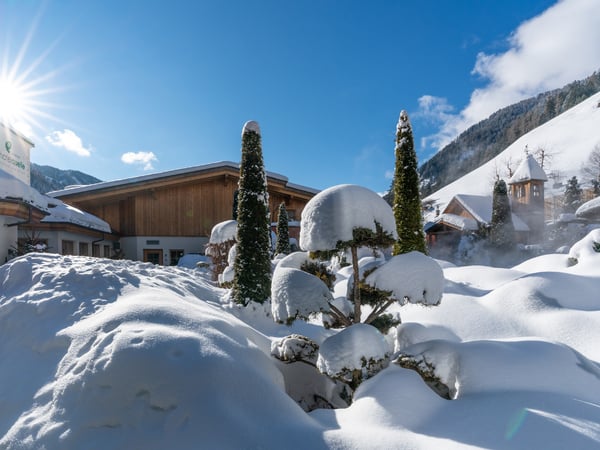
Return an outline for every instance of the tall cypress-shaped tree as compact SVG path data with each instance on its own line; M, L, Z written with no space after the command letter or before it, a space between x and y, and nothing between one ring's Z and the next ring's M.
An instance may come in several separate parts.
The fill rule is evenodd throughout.
M277 234L277 243L275 253L278 254L289 254L291 251L290 247L289 238L288 216L287 211L285 207L285 203L282 202L279 206L278 215L278 220L276 232Z
M232 295L235 302L246 306L251 301L262 303L270 296L271 269L270 252L270 234L267 184L263 161L260 129L258 123L249 120L244 126L242 133L242 149L238 195L238 208L237 250L234 265L234 275Z
M395 153L395 169L393 185L394 195L393 208L398 237L393 248L394 256L416 250L426 254L426 248L421 209L421 204L419 188L419 176L417 170L417 158L414 146L412 130L407 113L403 110L400 115L397 127Z
M512 219L511 209L506 184L504 180L498 179L494 185L493 195L492 216L490 226L490 243L493 247L500 248L511 248L515 242L515 231Z

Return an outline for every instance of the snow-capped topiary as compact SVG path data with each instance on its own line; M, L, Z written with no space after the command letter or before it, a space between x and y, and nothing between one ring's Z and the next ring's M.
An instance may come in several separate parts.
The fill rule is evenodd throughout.
M236 239L237 227L237 221L233 220L227 220L217 224L212 228L210 237L209 242L211 244L219 244Z
M321 192L311 199L302 211L300 237L299 243L301 248L308 251L331 250L336 249L339 243L354 240L353 229L358 228L366 228L376 233L376 222L380 225L383 231L390 234L395 238L396 232L394 218L391 208L378 194L366 188L355 185L345 184L331 187Z
M442 269L436 261L420 252L414 251L408 253L395 256L366 277L366 283L377 289L390 292L392 298L396 300L402 305L408 303L418 303L426 305L436 305L440 303L442 297L445 281Z
M321 345L317 362L317 369L333 378L349 383L355 389L361 381L373 376L389 364L389 347L383 335L373 326L366 324L355 324L326 339Z
M298 269L278 266L274 271L271 286L271 304L273 319L278 322L283 323L290 323L297 318L302 318L307 319L311 314L319 312L328 312L330 309L328 302L334 299L332 295L325 283L315 276Z

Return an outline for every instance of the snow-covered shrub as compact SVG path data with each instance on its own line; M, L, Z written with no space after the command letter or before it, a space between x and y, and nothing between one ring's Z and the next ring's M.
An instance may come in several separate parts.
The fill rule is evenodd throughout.
M308 363L316 366L319 348L318 344L306 337L298 334L293 334L272 342L271 347L271 355L280 360L287 363L297 362L299 361Z
M358 248L365 247L374 249L390 247L396 237L396 230L393 213L390 206L376 193L364 187L353 185L339 185L327 189L319 193L309 201L302 212L300 236L300 245L303 249L313 252L328 252L350 249L354 279L359 279ZM353 322L358 323L361 319L361 303L358 283L353 283L353 291L351 297L354 304ZM348 317L339 317L347 326L351 323Z
M216 281L228 265L228 257L230 249L235 243L237 228L237 221L233 220L228 220L217 224L212 228L209 242L206 246L206 254L211 257L212 263L212 279Z
M389 354L388 345L382 334L373 326L366 324L353 324L353 325L326 339L321 345L317 362L317 367L321 372L350 385L353 390L363 381L373 376L389 364Z
M397 328L394 341L394 353L400 352L409 347L415 344L432 340L441 339L449 341L460 342L460 338L453 332L444 326L432 324L422 324L413 322L401 323Z
M375 270L366 277L366 283L378 289L389 292L391 301L397 301L402 305L408 303L417 303L425 305L438 305L441 300L445 281L442 269L436 261L420 252L414 251L409 253L395 256Z
M273 319L278 322L291 324L296 318L301 318L308 319L311 314L318 312L328 312L330 309L329 303L333 298L331 293L323 281L315 276L298 269L279 266L274 270L271 286L271 304Z

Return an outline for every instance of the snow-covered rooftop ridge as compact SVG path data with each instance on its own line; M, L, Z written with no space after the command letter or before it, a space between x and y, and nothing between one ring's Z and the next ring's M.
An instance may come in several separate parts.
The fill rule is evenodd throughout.
M17 178L1 169L0 170L0 199L19 200L30 204L43 211L48 212L48 199L30 186Z
M259 124L255 121L248 121L243 125L242 135L246 133L251 131L256 133L260 135L261 133Z
M507 161L515 161L523 159L523 150L526 146L530 149L544 148L552 153L552 160L548 170L549 174L555 171L566 180L574 175L579 176L582 164L586 162L595 145L600 144L600 137L597 132L600 121L600 109L598 105L600 98L599 92L558 116L524 135L494 158L468 174L428 196L424 200L429 201L443 210L453 196L460 193L484 195L492 192L494 180L499 168L505 167Z
M96 183L88 185L72 187L50 192L47 194L53 197L58 197L75 193L80 193L112 188L143 182L157 180L170 177L189 174L223 168L229 168L239 170L239 164L231 161L221 161L203 165L183 168L150 174L134 177ZM284 182L290 188L317 194L318 190L300 185L289 183L286 176L274 172L266 171L267 177Z
M491 223L493 208L493 198L491 195L485 196L481 195L457 194L454 198L479 222L485 224ZM529 231L529 227L527 225L520 217L513 213L512 214L512 221L516 231Z
M445 213L439 215L431 224L443 222L449 225L453 226L462 231L476 231L478 228L478 222L474 219L449 213Z
M508 182L508 184L513 184L526 181L534 180L547 181L548 179L546 174L543 169L535 159L532 154L527 154L525 159L521 163L515 171L513 175Z
M109 224L103 220L89 213L82 211L77 208L66 204L59 200L51 199L53 203L56 203L56 206L50 209L50 215L41 220L45 223L68 223L103 232L111 233L111 229Z

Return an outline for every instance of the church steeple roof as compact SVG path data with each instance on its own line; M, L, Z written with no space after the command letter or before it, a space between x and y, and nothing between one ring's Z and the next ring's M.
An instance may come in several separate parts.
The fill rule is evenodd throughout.
M524 160L520 164L508 182L508 184L513 184L525 182L533 180L546 181L548 179L545 172L535 159L531 154L527 154Z

